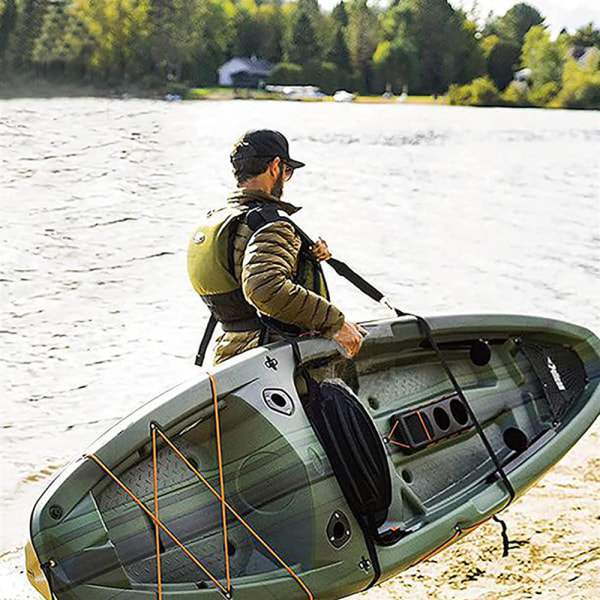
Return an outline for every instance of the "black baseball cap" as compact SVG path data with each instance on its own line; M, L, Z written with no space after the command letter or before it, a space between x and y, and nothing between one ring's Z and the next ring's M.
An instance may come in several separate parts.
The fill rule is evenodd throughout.
M289 145L288 141L284 135L278 131L267 129L260 129L258 130L250 130L243 135L234 146L230 156L231 163L234 163L245 159L262 157L266 158L273 157L280 157L286 164L295 169L304 167L305 163L292 159L289 154Z

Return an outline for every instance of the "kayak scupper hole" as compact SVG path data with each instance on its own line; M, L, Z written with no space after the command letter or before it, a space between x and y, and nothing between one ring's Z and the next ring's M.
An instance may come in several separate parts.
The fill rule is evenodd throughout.
M378 399L372 396L368 396L368 403L371 409L374 410L378 410L380 407L380 403Z
M402 470L401 474L403 479L406 483L410 484L414 481L414 477L413 476L412 471L407 468L406 468Z
M461 401L455 398L450 403L450 408L452 415L456 422L460 425L465 425L468 421L468 414L467 410Z
M278 393L275 392L271 394L270 398L273 404L279 408L284 408L287 406L287 402L286 398L282 395Z
M339 521L334 524L333 529L333 535L336 541L337 540L341 540L346 534L346 529L344 525L341 521Z
M229 540L227 544L228 552L229 556L231 557L235 556L237 549L235 545Z
M523 452L527 449L528 445L528 441L527 436L522 430L513 427L509 427L504 431L503 436L504 442L508 448L519 453Z
M447 430L450 426L450 418L447 413L443 408L438 406L433 411L433 417L438 427L442 430Z
M49 513L52 519L56 520L60 520L62 518L63 514L63 510L61 506L57 505L51 505L49 509Z

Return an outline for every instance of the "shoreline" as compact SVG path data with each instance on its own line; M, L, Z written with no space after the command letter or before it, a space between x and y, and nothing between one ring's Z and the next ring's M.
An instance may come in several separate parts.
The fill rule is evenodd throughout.
M55 83L41 79L24 81L18 80L0 81L0 100L71 98L100 98L120 100L141 99L176 101L209 101L213 102L239 100L306 102L336 102L330 94L320 97L287 97L283 94L251 89L199 88L190 88L183 94L173 91L141 88L135 85L114 87L99 87L89 84ZM362 104L411 104L441 106L449 106L447 96L440 96L436 99L432 96L408 96L404 102L400 100L401 96L390 97L366 95L356 95L353 101L347 103Z
M88 84L57 84L45 82L37 82L24 85L18 83L13 86L6 82L0 82L0 101L29 100L48 100L60 98L74 99L89 98L116 100L151 100L165 102L212 102L245 101L307 103L319 104L326 103L364 105L430 106L464 108L498 108L557 111L564 110L583 112L599 110L595 108L575 108L551 106L516 105L499 102L485 105L452 104L447 96L408 96L403 100L400 95L391 97L364 95L356 95L352 101L335 101L333 96L313 97L287 97L283 94L254 90L241 90L217 88L190 88L182 95L173 92L143 89L133 87L120 89L110 88L101 88Z

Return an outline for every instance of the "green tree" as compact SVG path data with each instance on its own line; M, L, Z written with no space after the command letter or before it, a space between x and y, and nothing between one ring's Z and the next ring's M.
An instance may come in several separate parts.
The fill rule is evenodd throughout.
M377 77L377 91L381 92L391 86L393 92L399 93L414 80L414 74L417 67L417 53L415 47L408 38L398 37L392 41L387 40L379 43L373 57L373 61Z
M36 40L40 33L48 6L48 0L23 0L18 17L15 35L16 39L15 50L15 65L17 68L32 67L32 56L34 49Z
M349 9L349 19L347 33L347 38L353 72L359 91L365 92L372 91L372 57L377 47L380 30L377 16L374 10L367 4L367 0L352 0Z
M517 45L503 41L496 35L490 35L482 40L481 46L485 59L487 71L490 77L499 90L504 90L511 83L514 74L520 63L521 53Z
M189 39L189 54L184 54L184 61L181 79L187 80L199 85L215 85L217 77L217 69L226 60L229 41L232 5L218 0L196 0L197 3Z
M521 48L524 42L525 34L534 26L542 25L545 19L537 9L526 3L518 3L511 8L502 16L492 20L488 25L488 29L490 33L494 33L507 42L516 45Z
M258 7L258 15L260 46L257 55L261 58L265 59L274 63L281 61L283 54L283 42L285 25L285 21L281 7L278 2L273 4L263 4Z
M16 0L5 0L2 12L0 14L0 61L3 57L17 21L17 11Z
M143 68L142 42L148 32L148 0L74 0L74 13L89 32L91 48L89 66L104 79L115 84L125 78L134 79L140 76Z
M590 47L594 46L600 49L600 29L595 29L593 22L591 22L586 25L578 29L570 38L572 45L579 47Z
M334 22L338 25L342 27L347 27L349 22L348 12L344 1L340 1L332 10L331 16Z
M570 59L565 66L563 73L562 88L554 103L557 106L568 108L579 108L600 109L600 66L597 55L591 62L583 66L577 63L574 59Z
M192 43L191 38L194 34L194 28L196 24L196 11L197 5L194 0L149 0L148 12L150 52L160 78L176 79L180 81L184 60L192 53Z
M260 56L261 44L261 30L258 18L258 10L254 0L244 0L237 6L237 10L232 20L234 34L232 39L233 41L232 54L236 56L247 57L256 56Z
M48 9L39 35L35 43L32 58L38 69L46 76L64 75L68 69L73 67L77 75L85 77L84 56L87 38L87 31L74 17L66 2L53 2Z
M538 25L531 28L525 37L522 54L522 65L531 69L531 80L533 89L540 87L551 82L558 84L561 82L565 63L567 58L567 36L560 36L554 43L550 39L550 33L542 26Z
M443 93L452 82L463 81L482 72L483 58L475 39L476 28L468 22L462 12L454 10L446 0L401 0L398 4L392 7L382 22L387 40L405 39L404 46L411 45L415 48L416 58L414 62L416 66L410 77L410 90L419 93Z
M346 72L350 72L350 55L347 43L344 29L342 26L338 25L335 30L332 43L327 55L327 60L335 64Z
M320 60L321 56L321 49L313 17L314 11L314 3L309 0L300 0L292 16L287 36L285 40L285 48L284 55L287 62L301 65L305 65L311 61Z
M478 40L479 33L476 23L464 17L462 24L462 30L456 34L457 39L456 54L456 59L457 71L455 81L463 84L486 74L486 65L483 51ZM460 22L460 13L457 18Z

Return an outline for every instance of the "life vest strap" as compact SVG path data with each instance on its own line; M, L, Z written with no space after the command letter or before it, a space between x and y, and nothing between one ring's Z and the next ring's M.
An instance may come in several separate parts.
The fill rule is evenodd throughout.
M195 365L201 367L204 361L205 356L213 334L215 329L218 322L212 313L211 313L210 317L202 337L197 354L195 360Z

